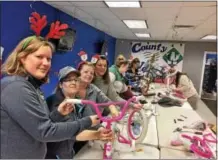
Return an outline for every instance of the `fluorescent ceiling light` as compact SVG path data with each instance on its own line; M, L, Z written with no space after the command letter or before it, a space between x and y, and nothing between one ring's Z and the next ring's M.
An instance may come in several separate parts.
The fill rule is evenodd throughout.
M150 34L144 33L138 33L134 34L138 37L141 37L150 38Z
M140 8L140 3L138 1L132 2L117 2L105 1L105 3L109 6L107 7L115 8L119 7L120 8L124 7L135 8Z
M217 38L217 36L215 35L207 35L202 38L200 39L209 40L216 40Z
M130 28L136 28L134 29L143 28L147 28L147 25L145 20L123 20L124 23Z

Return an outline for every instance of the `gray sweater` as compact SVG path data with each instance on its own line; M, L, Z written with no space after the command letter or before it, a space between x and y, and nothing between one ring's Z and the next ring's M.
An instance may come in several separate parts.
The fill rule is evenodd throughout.
M102 77L98 77L96 76L93 82L93 84L95 84L105 95L113 101L123 101L125 100L121 98L117 93L115 89L113 84L111 83L105 84L104 81Z
M98 76L98 77L96 76L93 82L93 84L94 84L109 98L113 101L115 102L118 101L126 101L120 97L116 91L114 87L113 83L109 82L108 84L105 84L103 78ZM134 104L135 103L130 103L131 108Z
M103 91L101 91L98 87L93 84L89 84L91 85L88 85L86 92L86 95L85 99L95 101L93 102L100 103L104 103L112 101L105 95ZM104 110L106 114L109 114L110 112L108 107L104 108L106 107L102 107L98 108L101 110L102 113L103 111ZM93 113L96 113L95 109L90 105L85 105L85 107L90 107L92 109Z
M49 110L42 94L40 90L38 82L34 78L30 77L25 78L18 76L10 76L4 77L1 81L1 146L1 159L41 159L45 158L46 150L46 142L50 142L61 141L69 139L75 139L75 135L82 131L82 130L87 129L91 126L91 121L90 117L86 117L72 122L63 122L55 123L50 120L49 115Z

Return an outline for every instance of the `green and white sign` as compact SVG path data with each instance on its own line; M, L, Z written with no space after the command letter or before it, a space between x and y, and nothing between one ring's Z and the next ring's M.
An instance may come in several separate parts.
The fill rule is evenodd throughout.
M141 61L142 62L148 63L151 59L152 55L155 55L155 61L154 63L158 66L173 67L180 71L182 71L183 59L184 54L184 50L185 44L181 43L176 43L156 42L132 42L131 50L131 54L133 58L139 58Z
M164 55L163 56L164 61L170 66L172 67L177 65L179 62L183 60L183 56L182 55L176 48L173 48L171 49Z

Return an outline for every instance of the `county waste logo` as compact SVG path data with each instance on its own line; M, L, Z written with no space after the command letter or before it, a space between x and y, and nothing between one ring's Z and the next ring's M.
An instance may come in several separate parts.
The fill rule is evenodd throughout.
M178 64L179 62L183 60L183 57L177 49L173 48L169 50L163 57L164 61L170 66L174 66Z

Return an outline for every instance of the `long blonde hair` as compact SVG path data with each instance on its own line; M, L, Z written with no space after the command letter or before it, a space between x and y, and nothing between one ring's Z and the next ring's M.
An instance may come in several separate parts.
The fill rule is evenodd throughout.
M3 74L12 75L27 76L27 73L22 63L21 62L21 58L24 58L30 54L31 54L37 51L40 47L45 46L47 46L51 48L52 52L54 51L54 47L52 44L42 37L30 36L20 41L19 43L13 51L6 60L4 64L2 66L1 71ZM42 80L45 82L49 81L48 80L48 75Z

